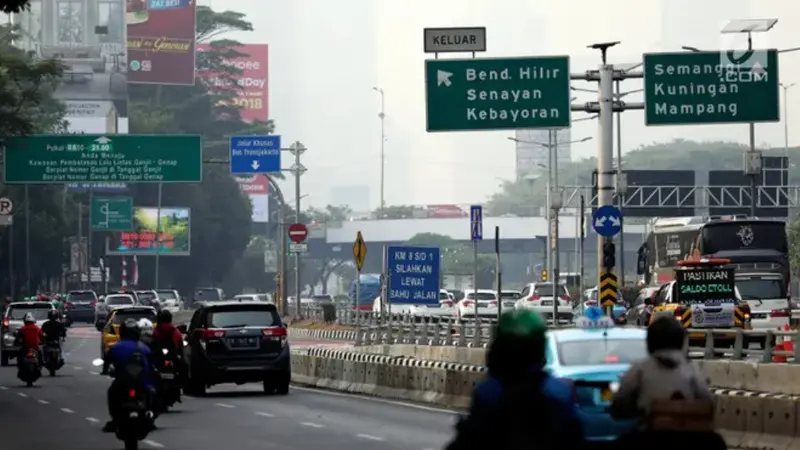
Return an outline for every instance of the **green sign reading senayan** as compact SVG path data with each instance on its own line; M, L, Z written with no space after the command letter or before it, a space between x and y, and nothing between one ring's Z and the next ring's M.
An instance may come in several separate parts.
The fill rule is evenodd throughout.
M427 132L491 130L529 128L561 128L570 126L570 88L569 57L565 56L545 57L462 59L445 59L429 60L425 61Z
M9 184L86 183L106 183L111 182L144 183L200 182L202 178L202 146L201 137L196 135L40 135L25 137L12 137L7 139L4 155L5 182Z
M738 62L732 62L733 57L730 52L689 52L644 54L644 67L645 116L647 125L673 125L770 122L780 121L778 55L776 50L755 50Z
M119 231L127 231L133 229L133 200L129 197L93 197L90 207L90 222L92 230Z

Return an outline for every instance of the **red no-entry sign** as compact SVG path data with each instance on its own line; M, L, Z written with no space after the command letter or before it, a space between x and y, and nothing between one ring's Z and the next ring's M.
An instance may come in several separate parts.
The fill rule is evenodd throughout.
M301 243L306 239L308 235L308 229L304 224L296 223L289 226L288 231L288 236L290 240L296 243Z

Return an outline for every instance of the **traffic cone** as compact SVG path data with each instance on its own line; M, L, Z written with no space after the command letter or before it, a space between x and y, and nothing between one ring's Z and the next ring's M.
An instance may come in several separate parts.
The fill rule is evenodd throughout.
M792 338L791 336L785 336L783 342L784 346L784 350L788 352L794 352L794 348ZM784 327L783 331L788 332L790 331L790 327L787 323Z
M774 354L776 352L785 351L784 339L783 336L775 336L775 344L773 348L773 357L773 362L778 363L786 363L788 358L784 355L778 355Z

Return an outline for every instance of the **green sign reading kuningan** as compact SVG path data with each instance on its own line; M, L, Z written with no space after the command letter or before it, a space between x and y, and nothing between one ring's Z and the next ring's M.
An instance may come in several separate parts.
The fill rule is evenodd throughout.
M93 197L90 207L90 221L92 230L119 231L127 231L133 229L133 202L131 197Z
M142 183L200 182L202 178L202 142L199 135L41 135L43 136L13 137L7 139L4 155L5 182L9 184L88 183L106 183L111 182Z
M772 122L780 120L778 56L776 50L754 50L751 56L742 62L732 63L728 52L691 52L644 54L644 69L645 114L647 125L664 125Z
M465 59L438 59L425 61L427 132L489 130L528 128L561 128L570 126L570 88L569 57L563 56L546 57Z

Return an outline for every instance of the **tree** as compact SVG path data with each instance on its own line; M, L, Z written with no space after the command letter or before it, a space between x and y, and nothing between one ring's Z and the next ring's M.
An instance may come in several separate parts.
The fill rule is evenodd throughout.
M30 0L2 0L0 3L0 10L4 13L8 14L15 13L19 13L30 8Z
M274 131L273 121L248 124L243 122L237 106L231 101L238 86L226 87L215 86L202 76L209 73L229 77L240 73L236 68L222 64L222 58L239 55L234 49L240 42L217 39L230 31L251 31L253 26L244 19L244 14L229 11L217 12L208 7L197 6L197 41L208 41L211 49L198 55L198 80L192 86L133 85L129 87L131 117L131 132L146 134L202 134L204 160L222 164L204 164L203 182L199 184L170 184L163 187L162 204L166 206L189 206L192 212L191 257L161 258L162 280L180 289L191 290L199 283L220 284L251 242L251 205L227 170L228 136L240 134L268 134ZM138 185L131 190L137 204L156 205L156 186ZM140 276L143 281L152 279L154 268L152 258L140 260Z
M439 247L441 256L440 271L442 276L451 275L472 275L474 271L473 249L468 245L454 239L450 237L433 233L421 233L414 236L406 242L406 245L432 247ZM487 255L478 254L478 269L479 281L489 278L494 273L495 263L493 258Z
M15 290L18 294L26 280L26 242L30 243L32 287L36 287L47 279L59 277L64 260L65 238L72 233L76 222L75 207L70 194L61 186L28 186L28 217L26 213L24 187L0 185L0 195L10 198L15 204L14 227L0 227L0 236L6 244L0 251L0 265L5 268L13 267ZM41 133L53 133L64 132L66 123L63 119L63 105L53 98L53 94L61 79L62 67L56 60L45 60L12 46L18 28L3 24L0 28L0 138ZM0 276L5 291L10 292L10 281L6 270ZM10 245L13 240L14 254L12 263L9 253ZM25 239L26 221L30 232L30 240ZM4 2L2 6L5 12L10 6L13 2Z
M788 232L790 265L792 269L792 276L800 275L800 215L797 215L791 220Z
M702 172L713 170L742 170L742 153L748 149L744 145L728 142L700 142L681 140L674 140L666 143L653 143L625 153L623 160L623 168L630 168L634 170L696 170ZM537 215L546 202L547 175L544 174L536 180L521 180L504 182L501 190L490 197L487 206L487 214L494 216L509 214L524 216ZM592 186L593 173L598 165L595 157L559 165L559 184L564 185ZM785 148L763 150L765 156L784 156ZM790 167L790 178L796 180L800 175L800 167ZM800 157L800 149L790 148L791 158Z

